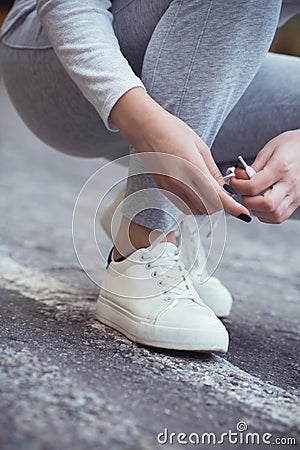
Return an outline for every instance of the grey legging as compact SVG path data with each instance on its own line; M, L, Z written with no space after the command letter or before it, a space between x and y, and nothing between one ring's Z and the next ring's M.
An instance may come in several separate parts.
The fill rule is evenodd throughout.
M286 130L300 128L300 58L267 53L277 26L281 4L281 0L271 0L267 2L233 0L229 2L190 0L159 0L155 2L114 0L113 4L114 28L124 54L135 71L142 79L150 95L166 109L189 124L200 137L211 147L215 159L222 170L233 163L239 153L251 160L269 139ZM65 72L52 49L19 49L6 44L1 47L4 79L14 105L23 119L36 135L58 150L78 156L95 156L113 159L128 153L128 146L119 135L109 133L101 123L96 112ZM148 209L138 214L134 220L151 228L166 229L170 224L170 217L166 212L172 210L172 206L165 196L159 194L156 209ZM151 176L130 177L128 184L127 194L155 186ZM135 206L129 202L125 214L130 217L135 214ZM130 173L134 174L136 168L131 164Z

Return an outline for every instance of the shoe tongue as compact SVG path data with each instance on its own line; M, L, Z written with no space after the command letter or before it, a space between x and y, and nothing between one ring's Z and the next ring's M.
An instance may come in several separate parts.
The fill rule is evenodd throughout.
M178 249L176 245L170 242L160 242L162 243L155 244L153 248L150 250L149 254L153 257L165 256L169 256L171 257L175 255Z

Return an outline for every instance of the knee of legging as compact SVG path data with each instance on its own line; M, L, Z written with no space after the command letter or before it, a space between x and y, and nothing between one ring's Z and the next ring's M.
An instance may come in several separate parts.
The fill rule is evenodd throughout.
M1 45L1 62L3 79L9 96L18 114L33 134L49 146L61 152L71 155L85 157L99 157L114 159L128 153L128 146L118 133L112 133L107 130L93 106L86 100L71 80L66 80L67 75L59 69L56 73L56 83L51 78L54 74L45 75L39 64L41 55L37 52L33 54L26 50L19 50ZM29 55L32 64L28 64L27 59Z

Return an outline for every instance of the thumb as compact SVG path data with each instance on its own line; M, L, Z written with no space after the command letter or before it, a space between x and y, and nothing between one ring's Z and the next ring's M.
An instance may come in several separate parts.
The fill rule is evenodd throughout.
M258 172L262 170L270 159L274 152L276 148L276 143L274 142L275 138L270 141L261 149L257 155L255 160L252 165L253 168Z

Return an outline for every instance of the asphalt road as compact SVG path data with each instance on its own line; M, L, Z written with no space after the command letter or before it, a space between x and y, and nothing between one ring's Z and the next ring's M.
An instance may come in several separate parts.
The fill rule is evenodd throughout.
M195 443L195 434L214 433L219 441L222 433L237 432L237 423L243 422L237 435L224 436L223 448L269 448L262 440L265 433L265 440L275 444L275 439L295 438L300 443L299 373L300 309L300 223L292 220L280 226L263 225L254 220L250 225L229 218L226 250L217 274L235 295L232 315L225 322L231 337L229 353L223 356L156 350L133 344L120 334L94 320L94 311L98 288L86 275L78 263L73 246L71 225L73 208L80 189L89 176L104 164L102 160L75 159L55 152L39 141L27 130L14 111L0 82L0 306L0 450L67 450L112 449L197 448L198 445L179 443L189 438ZM92 258L91 244L86 239L84 214L81 229L77 237L78 246L89 262L89 271L101 279L105 266ZM110 247L110 242L99 229L101 249L105 255ZM254 446L245 442L247 433L258 433ZM110 174L99 185L99 193L108 183ZM88 201L85 206L87 219L91 213ZM126 173L124 168L116 169L121 175ZM180 432L186 433L187 437L177 437Z

